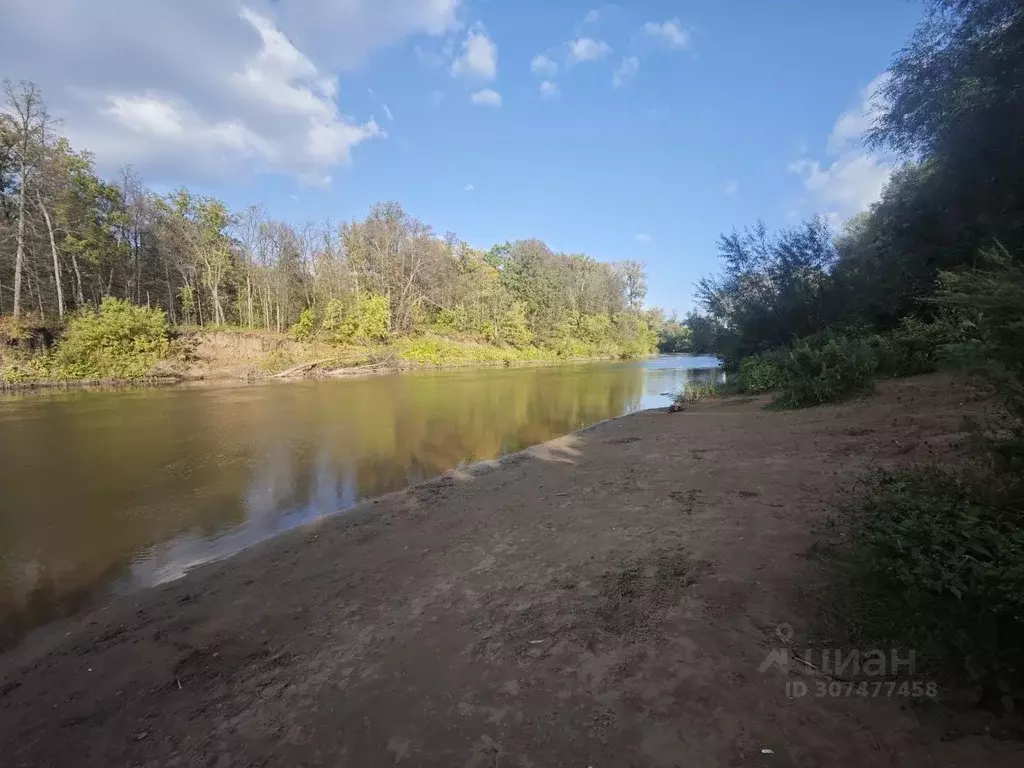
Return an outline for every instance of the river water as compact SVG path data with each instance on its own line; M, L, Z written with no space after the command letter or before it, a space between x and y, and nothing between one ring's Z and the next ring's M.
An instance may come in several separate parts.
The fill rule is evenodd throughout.
M676 354L639 361L422 373L363 378L220 387L62 392L0 396L0 647L9 644L37 625L72 614L108 595L172 580L197 564L224 557L291 527L347 509L364 499L396 490L468 463L493 458L638 409L662 406L689 381L721 380L716 359Z

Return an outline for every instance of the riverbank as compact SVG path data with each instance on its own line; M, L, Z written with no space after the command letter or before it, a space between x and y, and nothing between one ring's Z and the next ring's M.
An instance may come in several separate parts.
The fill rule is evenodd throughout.
M364 504L352 513L299 529L161 588L122 598L82 619L42 630L0 659L0 751L11 765L394 765L825 765L1005 766L1021 764L1020 748L979 735L952 740L904 697L787 697L787 681L818 682L811 668L759 669L784 636L796 648L806 647L819 619L821 571L811 554L834 507L866 469L952 455L964 417L984 410L974 391L939 375L880 384L878 395L848 404L793 412L763 411L764 398L731 398L688 407L683 413L641 412Z
M14 349L0 350L0 393L49 389L112 388L184 384L264 381L269 379L334 378L385 374L416 370L503 367L619 359L623 356L615 349L579 347L574 355L567 356L555 350L530 346L523 348L490 345L473 339L431 334L397 338L387 344L338 346L315 340L300 341L287 334L239 329L186 329L176 333L169 348L169 354L145 375L137 378L57 378L39 373L33 359L45 353L45 349L35 349L25 353Z

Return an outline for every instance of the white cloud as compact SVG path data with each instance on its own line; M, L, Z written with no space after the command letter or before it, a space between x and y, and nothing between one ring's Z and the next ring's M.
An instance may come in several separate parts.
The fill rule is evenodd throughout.
M682 26L678 18L660 23L656 22L647 22L644 26L644 30L648 35L658 39L669 47L679 49L687 47L690 41L690 32Z
M865 149L860 135L869 127L880 104L874 94L885 81L882 75L861 91L858 105L840 116L833 127L827 143L828 159L821 161L803 157L788 164L788 171L801 177L806 188L817 205L827 206L826 215L834 222L839 222L865 209L878 200L885 185L891 176L894 163L892 157Z
M728 180L723 185L723 191L725 195L731 197L736 196L739 192L739 183L735 180Z
M314 183L327 183L335 166L348 163L355 146L382 133L374 120L346 117L335 73L359 67L371 52L414 35L442 35L455 27L459 0L278 0L252 0L241 6L234 0L124 3L120 0L59 1L43 4L29 0L9 0L4 4L5 44L0 49L0 72L15 79L32 79L40 84L52 113L65 121L63 130L77 147L94 151L101 172L108 173L131 161L150 182L192 183L263 172L286 173Z
M539 54L532 59L530 64L531 70L534 74L552 76L556 74L558 70L558 64L545 54Z
M865 209L878 199L892 172L892 165L871 152L848 152L830 164L809 160L795 161L788 166L789 171L802 177L806 188L822 203L826 204L840 214L849 216Z
M848 149L852 145L860 145L863 135L871 128L884 104L879 92L886 84L891 77L885 72L877 77L861 91L859 104L855 108L844 113L835 124L829 138L828 149L829 153L838 154Z
M560 90L558 85L553 82L545 80L540 85L540 92L543 97L547 99L557 99L560 95Z
M630 56L622 59L620 64L613 73L612 84L614 88L619 88L635 76L639 68L639 59L635 56Z
M471 193L475 191L475 188L473 184L466 184L464 188L464 192Z
M470 30L462 49L462 54L453 62L452 71L453 76L467 76L490 82L495 79L497 73L498 51L497 45L492 41L482 29Z
M390 121L394 121L394 117L392 112L387 104L383 104L382 107L386 117Z
M470 99L471 103L479 106L500 107L502 103L502 99L499 93L491 89L484 89L471 94Z
M599 19L601 14L599 9L591 9L586 15L584 19L584 23L591 24L596 23Z
M634 240L639 243L644 244L650 243L653 239L651 235L646 233L639 233L634 236Z
M606 57L612 50L610 46L603 41L597 41L591 38L581 37L569 43L569 56L571 61L578 62L584 62L597 61Z

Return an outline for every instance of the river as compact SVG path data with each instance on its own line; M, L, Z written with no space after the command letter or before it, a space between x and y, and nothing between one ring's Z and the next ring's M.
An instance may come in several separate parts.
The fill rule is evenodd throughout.
M9 645L35 626L72 614L112 594L170 581L197 564L221 558L290 528L349 509L362 500L396 490L469 463L506 454L634 410L668 405L666 393L681 390L687 381L721 379L715 358L666 355L639 361L416 373L364 378L218 387L56 392L0 396L0 646Z

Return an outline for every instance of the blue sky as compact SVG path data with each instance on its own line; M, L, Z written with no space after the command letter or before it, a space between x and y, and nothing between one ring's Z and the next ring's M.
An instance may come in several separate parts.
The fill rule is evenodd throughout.
M115 0L67 6L63 15L29 0L12 0L12 45L0 54L0 75L37 80L75 145L93 149L105 173L131 160L147 182L162 190L182 183L222 197L235 207L261 201L272 215L291 220L344 220L363 215L374 201L393 199L440 232L450 230L477 247L524 237L539 237L559 251L582 252L603 260L634 258L647 262L650 279L649 303L684 312L691 306L692 282L716 267L715 244L720 233L761 219L781 227L814 213L827 214L838 224L875 199L893 161L865 151L857 139L873 106L869 88L910 34L921 12L919 3L896 0L735 0L668 0L607 5L569 0L255 0L251 3L141 0L128 10Z

